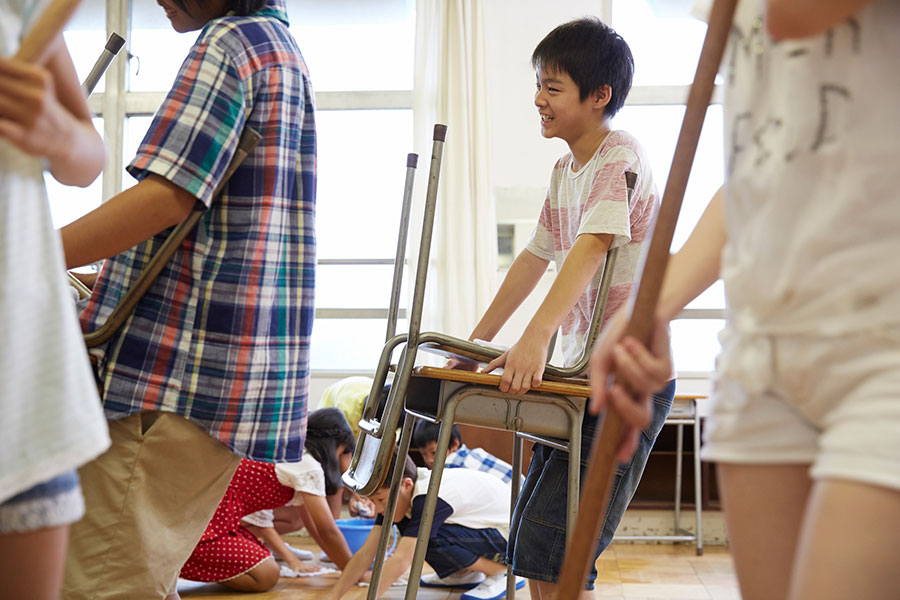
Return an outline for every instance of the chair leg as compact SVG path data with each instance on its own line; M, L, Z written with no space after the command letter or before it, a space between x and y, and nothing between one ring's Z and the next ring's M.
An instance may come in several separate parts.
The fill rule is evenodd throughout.
M512 518L521 486L522 441L520 437L514 433L513 438L512 467L511 492L510 518ZM507 598L514 598L516 581L513 571L513 563L507 550Z
M436 448L434 461L425 501L418 535L405 596L405 600L415 600L418 590L433 521L440 483L450 441L452 426L454 421L456 402L451 399L441 418L441 426Z
M390 491L385 511L384 523L381 531L373 569L367 594L367 600L376 600L381 575L388 548L388 544L393 532L393 523L390 515L394 514L399 495L400 484L403 478L405 458L408 454L414 424L416 419L408 414L402 427L399 447L394 469L391 475ZM388 436L388 431L383 433Z
M570 415L572 426L572 430L570 434L569 449L568 489L566 529L567 533L567 546L573 535L577 517L580 497L580 464L581 434L582 413L573 413Z

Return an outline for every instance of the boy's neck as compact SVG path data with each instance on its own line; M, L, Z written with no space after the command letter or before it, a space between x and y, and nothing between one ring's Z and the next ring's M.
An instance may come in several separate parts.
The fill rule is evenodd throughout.
M571 153L573 157L572 168L575 172L579 171L594 155L611 131L610 118L605 118L594 128L588 130L579 138L568 144Z

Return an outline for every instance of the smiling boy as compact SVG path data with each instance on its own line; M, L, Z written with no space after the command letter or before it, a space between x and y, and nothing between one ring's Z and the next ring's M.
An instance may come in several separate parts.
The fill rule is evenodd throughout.
M500 389L521 394L540 383L551 338L560 327L565 365L576 364L583 349L601 278L599 271L610 249L619 248L604 316L604 322L629 300L638 264L659 200L647 157L637 140L627 132L611 130L611 119L623 105L631 85L634 63L629 47L619 35L596 18L584 18L558 26L539 43L531 58L537 75L535 100L543 137L563 139L570 151L555 163L548 193L530 242L513 263L496 296L469 338L491 341L509 317L535 287L552 259L559 269L553 285L518 341L504 354L489 364L484 371L504 367ZM508 555L516 574L531 579L531 598L554 598L566 542L566 486L568 454L537 443L534 456L513 515ZM607 547L639 481L648 455L672 404L674 380L654 396L652 421L640 436L635 454L617 473L602 535L597 546L597 555ZM597 424L597 417L586 414L582 426L582 476ZM585 586L592 590L595 570Z

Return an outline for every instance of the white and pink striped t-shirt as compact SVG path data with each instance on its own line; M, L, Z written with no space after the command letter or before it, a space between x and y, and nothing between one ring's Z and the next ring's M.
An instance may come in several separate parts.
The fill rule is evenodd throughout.
M561 267L578 236L582 234L613 234L612 248L621 247L613 275L612 285L603 318L604 322L626 302L631 291L646 235L658 208L659 198L648 160L643 149L634 137L623 131L614 131L609 134L589 161L579 171L573 171L571 152L558 160L553 171L547 197L527 250L542 259L556 261L557 269ZM569 366L577 362L582 351L601 277L599 272L563 322L561 328L561 343L565 364Z

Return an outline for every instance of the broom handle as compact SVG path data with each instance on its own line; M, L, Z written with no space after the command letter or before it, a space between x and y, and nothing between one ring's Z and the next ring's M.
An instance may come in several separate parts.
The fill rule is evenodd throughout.
M708 29L687 103L686 109L669 176L644 265L625 335L634 337L648 345L654 326L654 315L669 255L671 242L707 108L711 99L715 80L731 28L737 0L715 0L710 16ZM618 413L609 406L606 411L599 435L595 438L585 478L581 483L581 500L573 534L569 541L560 578L559 600L575 599L584 588L603 521L616 465L616 454L627 428Z
M18 60L34 64L42 63L54 41L61 33L80 3L80 0L54 0L41 15L35 24L24 37L15 57Z

